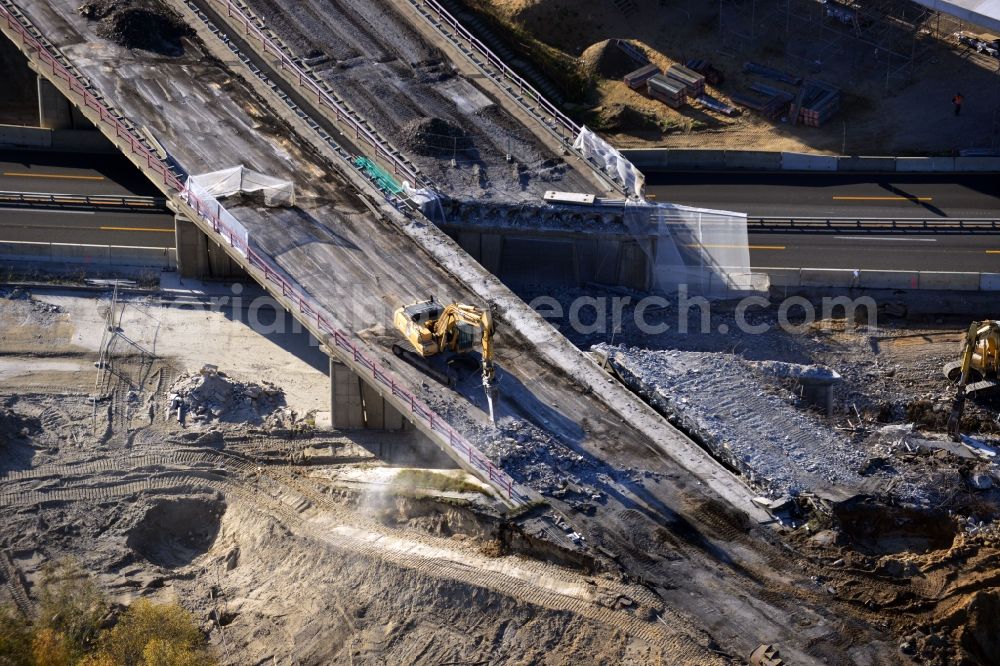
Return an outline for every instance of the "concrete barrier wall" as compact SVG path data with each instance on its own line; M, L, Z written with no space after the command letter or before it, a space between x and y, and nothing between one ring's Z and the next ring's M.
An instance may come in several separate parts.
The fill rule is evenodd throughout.
M111 153L118 151L100 132L94 130L61 129L55 130L45 128L4 125L0 125L0 146L70 152L97 153Z
M753 267L754 272L767 274L771 287L814 287L883 289L981 291L1000 291L1000 273L944 272L924 271L879 271L844 269L825 269L766 267Z
M1000 172L1000 157L955 157L831 156L806 153L734 150L656 149L627 149L620 151L639 169L660 170L701 169L708 170L740 170L769 171L773 170L904 173Z
M131 247L98 245L77 245L52 243L0 241L0 261L42 263L61 263L104 266L116 266L136 268L149 268L172 269L176 268L176 251L172 248Z
M53 131L48 129L32 127L27 127L7 125L0 125L0 145L7 146L41 148L51 148Z

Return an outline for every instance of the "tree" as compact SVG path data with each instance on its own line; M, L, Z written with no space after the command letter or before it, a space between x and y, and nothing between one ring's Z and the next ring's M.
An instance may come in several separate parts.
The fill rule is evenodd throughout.
M133 602L114 627L102 636L101 648L96 657L107 661L94 660L86 662L87 666L100 666L107 663L129 666L192 666L216 663L205 645L205 641L191 614L177 604L157 605L143 598Z

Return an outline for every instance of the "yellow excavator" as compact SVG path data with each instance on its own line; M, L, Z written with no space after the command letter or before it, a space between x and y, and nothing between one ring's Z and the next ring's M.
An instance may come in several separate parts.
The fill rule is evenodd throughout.
M944 368L944 375L950 380L958 383L958 387L947 426L949 434L954 441L961 441L960 423L967 396L993 389L1000 385L998 374L1000 370L1000 320L986 320L971 323L962 344L960 360L946 364Z
M494 400L496 396L495 369L493 358L493 345L494 325L489 311L472 305L453 303L445 306L432 300L418 302L399 308L394 312L393 323L409 345L393 344L393 351L395 355L420 368L448 385L454 385L451 377L430 367L421 360L446 352L462 354L474 348L477 336L479 337L482 351L482 381L488 403L490 420L495 420L494 409Z

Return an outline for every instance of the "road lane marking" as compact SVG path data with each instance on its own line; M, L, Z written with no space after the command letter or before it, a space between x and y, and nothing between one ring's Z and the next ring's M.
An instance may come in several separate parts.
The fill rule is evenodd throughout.
M2 176L11 177L46 178L51 179L86 180L90 180L99 181L106 179L102 176L66 175L62 174L25 173L17 172L4 172Z
M913 201L928 202L934 199L931 197L902 196L833 196L831 199L841 201Z
M986 254L1000 254L1000 250L986 250Z
M38 213L52 215L79 214L86 215L92 215L96 214L96 211L90 211L68 210L59 209L55 210L51 209L12 208L5 208L2 209L18 213Z
M904 242L937 242L937 238L911 238L889 237L878 237L856 236L835 236L836 239L847 240L883 241Z

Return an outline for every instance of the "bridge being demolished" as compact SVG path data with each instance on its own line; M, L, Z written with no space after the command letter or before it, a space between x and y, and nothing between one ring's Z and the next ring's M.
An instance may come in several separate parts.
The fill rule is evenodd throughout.
M190 249L214 247L268 290L330 350L334 403L348 407L337 425L360 426L358 405L380 401L380 426L401 426L404 418L490 484L514 506L536 496L529 479L515 469L500 469L476 446L489 437L484 415L469 399L426 384L423 377L356 333L375 324L386 325L394 307L432 295L442 301L487 302L495 306L500 323L497 362L506 375L499 415L545 432L547 445L563 447L600 471L598 485L605 499L592 516L573 520L588 542L614 555L623 571L648 581L668 603L726 641L729 649L746 654L759 642L781 640L789 654L808 659L810 642L832 634L843 620L842 609L796 599L795 609L771 592L780 581L730 566L734 562L763 557L750 542L719 536L718 521L729 524L728 502L762 522L767 517L753 506L749 490L631 393L618 385L438 230L408 210L397 197L386 199L348 162L339 136L318 134L311 115L296 104L293 109L205 26L191 21L202 42L189 40L184 56L164 58L126 50L94 39L90 27L65 0L32 6L29 16L4 0L0 26L37 68L159 186L178 213L178 251L186 271L204 273L205 254ZM183 173L213 171L241 162L258 171L295 182L297 207L262 209L244 201L225 208L184 186ZM661 530L676 554L651 560L634 536ZM667 627L648 617L644 622L673 641L696 642L686 624ZM648 469L668 484L630 478L629 469ZM734 612L713 616L713 608L730 608ZM765 546L768 558L780 556Z

